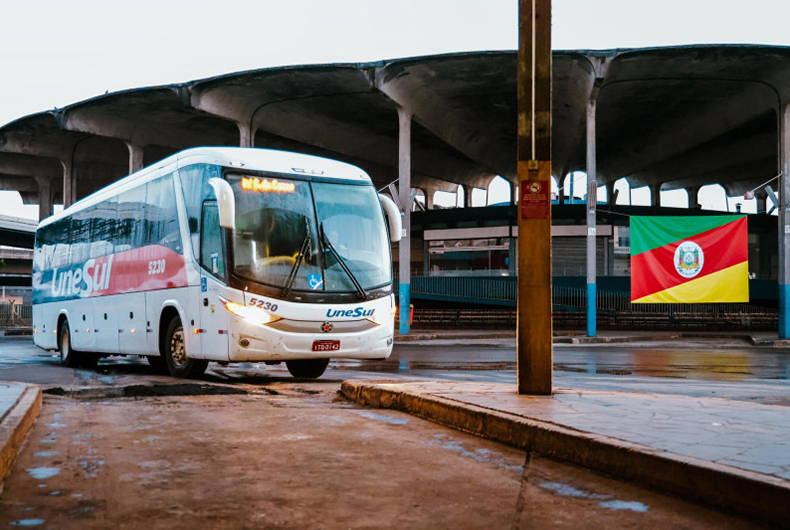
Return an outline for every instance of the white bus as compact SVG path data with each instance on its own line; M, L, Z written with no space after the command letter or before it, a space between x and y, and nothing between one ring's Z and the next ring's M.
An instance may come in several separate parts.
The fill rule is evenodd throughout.
M154 367L165 367L175 377L194 377L204 372L209 361L285 363L293 377L319 378L331 358L386 359L392 351L395 307L390 242L400 239L400 213L391 198L377 194L367 173L352 165L312 156L264 149L220 148L188 149L116 182L40 223L36 237L33 268L33 321L35 345L48 350L59 350L63 365L93 367L101 357L112 355L144 355Z

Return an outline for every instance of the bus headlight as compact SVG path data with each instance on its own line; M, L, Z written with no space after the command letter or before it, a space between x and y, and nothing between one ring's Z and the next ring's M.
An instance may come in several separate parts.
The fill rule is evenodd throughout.
M366 317L367 320L375 324L380 325L388 325L393 322L395 314L397 310L396 307L391 307L389 310L378 314L375 314L369 317Z
M231 313L242 318L252 323L260 325L265 325L280 319L281 317L276 316L256 307L251 306L247 306L230 301L219 296L219 299L227 310Z

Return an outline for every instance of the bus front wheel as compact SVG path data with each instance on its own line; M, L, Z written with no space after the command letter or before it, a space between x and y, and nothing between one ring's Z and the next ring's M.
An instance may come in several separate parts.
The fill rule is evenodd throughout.
M208 363L207 361L191 359L186 356L186 344L184 330L179 318L174 318L170 323L167 331L164 346L164 352L165 363L170 374L175 377L183 378L200 376L206 370Z
M293 377L313 379L320 377L326 369L329 363L329 359L308 359L304 360L292 360L286 361L287 368Z

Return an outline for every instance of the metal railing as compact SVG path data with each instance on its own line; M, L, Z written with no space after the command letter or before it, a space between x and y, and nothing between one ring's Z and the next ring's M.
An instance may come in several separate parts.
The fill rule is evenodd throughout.
M414 298L422 298L473 303L499 303L512 306L517 302L517 285L515 277L463 277L453 276L433 277L411 277L411 292ZM631 304L630 293L626 291L598 290L596 294L597 310L607 312L676 315L706 315L714 317L736 314L743 315L753 315L778 314L778 309L751 305L746 303L658 304ZM554 310L577 311L585 311L587 303L587 288L553 285Z
M26 327L32 325L32 305L24 305L0 304L0 327Z

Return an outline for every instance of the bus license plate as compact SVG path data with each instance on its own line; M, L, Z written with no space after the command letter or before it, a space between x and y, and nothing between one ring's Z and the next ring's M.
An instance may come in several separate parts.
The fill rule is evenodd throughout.
M315 340L312 345L312 351L316 352L335 351L340 349L340 340Z

